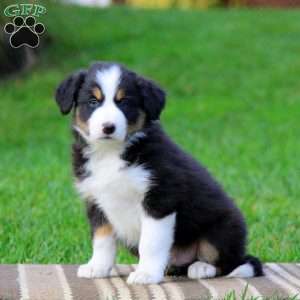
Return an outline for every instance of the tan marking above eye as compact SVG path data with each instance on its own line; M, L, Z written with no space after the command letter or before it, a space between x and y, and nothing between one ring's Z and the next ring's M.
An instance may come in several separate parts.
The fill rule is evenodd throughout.
M122 101L125 97L125 91L123 89L119 89L116 95L116 101Z
M103 96L101 91L98 87L94 87L92 91L93 95L96 99L96 100L101 101L103 100Z

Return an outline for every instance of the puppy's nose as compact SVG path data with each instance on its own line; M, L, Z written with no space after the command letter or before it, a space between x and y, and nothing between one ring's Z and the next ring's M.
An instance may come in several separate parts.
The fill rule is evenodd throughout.
M108 135L112 134L115 130L115 125L112 123L106 122L108 123L104 123L103 126L103 133Z

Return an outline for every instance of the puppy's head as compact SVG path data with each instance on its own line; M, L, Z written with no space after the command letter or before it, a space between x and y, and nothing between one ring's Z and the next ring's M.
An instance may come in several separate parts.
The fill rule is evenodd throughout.
M138 75L117 64L107 63L95 63L89 70L76 72L63 81L59 86L56 92L56 101L59 106L62 113L67 115L73 108L74 114L74 127L88 142L93 143L102 142L108 140L112 140L125 141L129 135L142 129L150 121L159 119L160 114L165 104L165 94L163 90L153 82Z

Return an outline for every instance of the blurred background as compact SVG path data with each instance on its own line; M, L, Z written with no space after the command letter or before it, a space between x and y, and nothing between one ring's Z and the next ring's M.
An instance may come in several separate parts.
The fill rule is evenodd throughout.
M126 4L136 6L145 7L168 8L172 7L183 8L193 8L191 9L200 8L204 8L202 9L218 6L246 6L275 7L285 7L289 6L294 7L300 4L299 0L114 0L74 0L71 2L86 5L91 5L108 6L114 4Z
M24 16L33 15L36 4L45 7L46 13L34 17L46 27L38 47L32 48L24 45L16 49L10 46L11 35L1 31L0 44L0 263L34 262L45 263L81 263L88 259L91 251L88 226L85 216L84 206L74 190L70 158L70 117L61 116L55 103L53 95L60 81L75 70L86 68L95 60L117 61L136 71L157 81L168 93L168 103L162 115L162 122L168 134L187 151L200 160L218 179L244 212L249 228L249 252L260 257L265 261L300 261L300 182L300 141L299 137L300 103L300 38L300 0L137 0L9 1L5 0L0 3L1 12L0 23L1 29L15 17L3 15L7 5L15 5L14 14ZM131 262L136 261L120 246L118 262ZM26 13L21 8L24 3L33 5Z

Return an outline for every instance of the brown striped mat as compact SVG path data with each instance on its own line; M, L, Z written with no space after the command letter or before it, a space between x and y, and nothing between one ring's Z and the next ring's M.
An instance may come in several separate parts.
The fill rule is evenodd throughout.
M115 300L124 299L132 300L136 299L149 300L165 300L170 299L174 300L219 299L289 299L300 300L300 264L283 264L267 263L264 268L265 270L265 277L246 279L234 278L221 278L202 280L191 280L185 277L166 277L162 283L158 285L126 285L126 277L134 268L134 266L126 265L119 265L115 267L110 278L90 280L88 279L81 279L76 276L77 265L0 265L0 300L15 299L50 300L69 300L73 299L92 300L100 299L107 300Z

